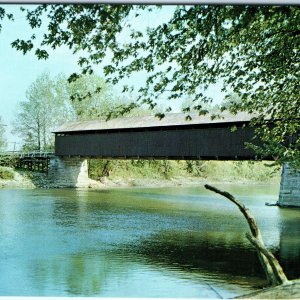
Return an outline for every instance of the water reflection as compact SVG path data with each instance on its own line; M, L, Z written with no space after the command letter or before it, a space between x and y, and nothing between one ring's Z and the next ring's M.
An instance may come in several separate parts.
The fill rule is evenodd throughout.
M300 277L300 264L299 266L300 257L300 209L293 209L285 208L280 210L281 221L280 244L277 255L280 259L281 264L289 279L295 279Z
M24 190L18 191L0 190L0 246L2 250L0 254L0 291L0 295L47 296L79 296L140 297L196 297L215 298L220 295L226 298L231 297L265 284L265 279L254 250L250 246L244 235L248 228L246 223L236 208L227 201L200 188L170 189L134 189L102 191L46 190ZM300 243L299 239L300 217L299 210L281 210L276 207L266 207L263 203L276 201L276 193L272 194L270 190L256 189L249 187L249 193L240 187L232 186L230 191L239 197L255 214L267 244L281 259L290 276L299 277L300 271L298 266Z
M80 216L80 211L79 204L76 198L72 201L62 201L59 199L54 201L53 206L53 211L52 216L54 220L55 220L57 225L62 226L76 226L79 220Z
M31 265L30 270L31 275L34 279L34 288L40 291L43 286L42 294L47 296L70 295L82 295L89 296L100 295L104 293L107 285L117 271L120 277L126 278L126 271L128 268L129 263L121 259L116 259L113 255L100 253L78 253L71 255L54 257L50 259L40 259L35 261L35 264Z
M186 233L172 231L168 232L163 232L153 236L149 239L143 241L139 244L128 249L130 251L135 254L141 255L150 263L155 263L164 267L180 269L183 271L212 275L219 280L229 280L236 283L249 285L255 280L257 286L266 284L265 276L257 257L255 250L245 244L245 240L244 235L239 235L233 236L231 234L203 232L199 233L193 232Z

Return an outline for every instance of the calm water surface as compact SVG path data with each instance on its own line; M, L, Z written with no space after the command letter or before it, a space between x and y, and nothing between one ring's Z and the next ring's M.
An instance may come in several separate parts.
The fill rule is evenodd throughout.
M192 297L205 298L232 297L258 288L266 283L255 253L244 236L248 227L235 206L221 197L201 188L127 189L96 191L70 190L0 190L0 296L77 296L112 297ZM278 186L217 185L232 193L245 203L253 212L257 218L266 244L280 260L290 279L300 277L299 259L300 249L300 210L264 206L264 202L277 202Z

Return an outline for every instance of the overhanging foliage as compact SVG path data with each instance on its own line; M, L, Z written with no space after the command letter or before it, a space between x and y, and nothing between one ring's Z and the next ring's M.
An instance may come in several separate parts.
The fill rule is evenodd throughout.
M137 26L136 19L162 8L157 6L127 5L40 5L35 9L26 11L28 21L33 30L40 28L47 19L47 29L40 44L34 45L34 35L31 39L14 41L12 46L26 54L30 50L35 51L38 58L45 60L48 56L47 49L66 45L75 53L86 53L77 62L82 68L83 74L92 73L95 66L100 66L107 54L113 58L102 68L108 80L114 84L141 71L147 72L148 76L144 86L139 89L136 101L147 104L152 108L156 106L156 99L162 97L171 100L188 96L194 103L183 110L188 114L191 109L198 110L200 114L204 113L203 104L211 100L205 95L205 91L212 83L223 82L223 90L229 95L234 93L242 99L228 107L233 112L240 111L255 112L258 117L252 122L261 124L261 129L258 133L265 142L265 147L257 150L267 154L271 153L278 162L287 161L300 162L299 114L299 77L300 11L298 6L209 6L205 5L183 6L176 6L171 18L164 20L159 24L143 30ZM265 121L267 116L273 123L272 129ZM124 91L130 91L132 87L124 86ZM70 78L77 78L76 73ZM292 139L292 143L285 142Z

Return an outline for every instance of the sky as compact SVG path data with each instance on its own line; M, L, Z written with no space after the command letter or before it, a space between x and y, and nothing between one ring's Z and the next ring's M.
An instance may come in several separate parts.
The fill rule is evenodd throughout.
M1 93L0 106L0 115L5 126L5 133L8 143L8 150L12 150L14 142L21 143L20 139L11 133L12 127L12 123L15 118L19 102L27 100L25 94L31 83L35 81L38 76L45 71L54 76L62 72L66 74L70 74L79 69L75 58L68 49L59 49L53 53L48 60L39 60L31 53L24 55L10 46L11 42L18 38L22 37L27 38L31 36L31 30L27 23L23 13L19 11L19 5L2 5L6 10L14 12L15 18L15 22L7 21L2 22L2 30L0 34L0 63L1 67L0 76L0 89Z
M27 23L24 13L20 11L20 5L0 5L6 9L6 11L14 14L14 22L7 20L1 22L2 28L0 35L0 64L1 68L0 75L0 89L1 93L0 104L0 114L2 122L5 126L5 136L7 140L7 150L20 149L22 142L19 137L12 133L12 124L15 118L19 103L26 100L26 91L41 73L45 72L49 72L50 76L54 77L60 73L65 73L67 76L79 70L77 63L78 57L72 54L72 52L66 47L50 51L49 59L45 60L38 60L36 56L32 53L28 53L25 55L11 47L11 42L18 38L28 39L33 33L30 27ZM156 22L160 22L170 16L172 10L172 6L167 6L156 16L144 16L135 22L141 22L140 26L148 26ZM220 99L221 94L218 88L214 87L209 92L210 96ZM144 78L133 78L133 83L138 84L142 82ZM174 112L179 111L180 103L174 103ZM102 75L101 66L99 66L96 71L97 75ZM37 36L42 36L43 32L41 29Z

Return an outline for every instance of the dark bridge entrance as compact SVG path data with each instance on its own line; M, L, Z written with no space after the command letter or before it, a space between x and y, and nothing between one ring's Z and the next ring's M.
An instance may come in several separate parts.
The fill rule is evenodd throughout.
M55 131L55 154L59 156L74 156L108 158L125 158L158 159L162 158L173 159L197 159L210 160L214 159L229 160L251 160L256 159L255 153L251 150L245 147L245 143L253 141L254 132L254 128L249 126L250 116L244 113L240 113L236 115L225 115L224 118L212 120L209 116L202 116L194 115L190 121L186 120L184 114L171 114L160 120L154 116L115 119L108 121L92 121L68 123L64 125Z

